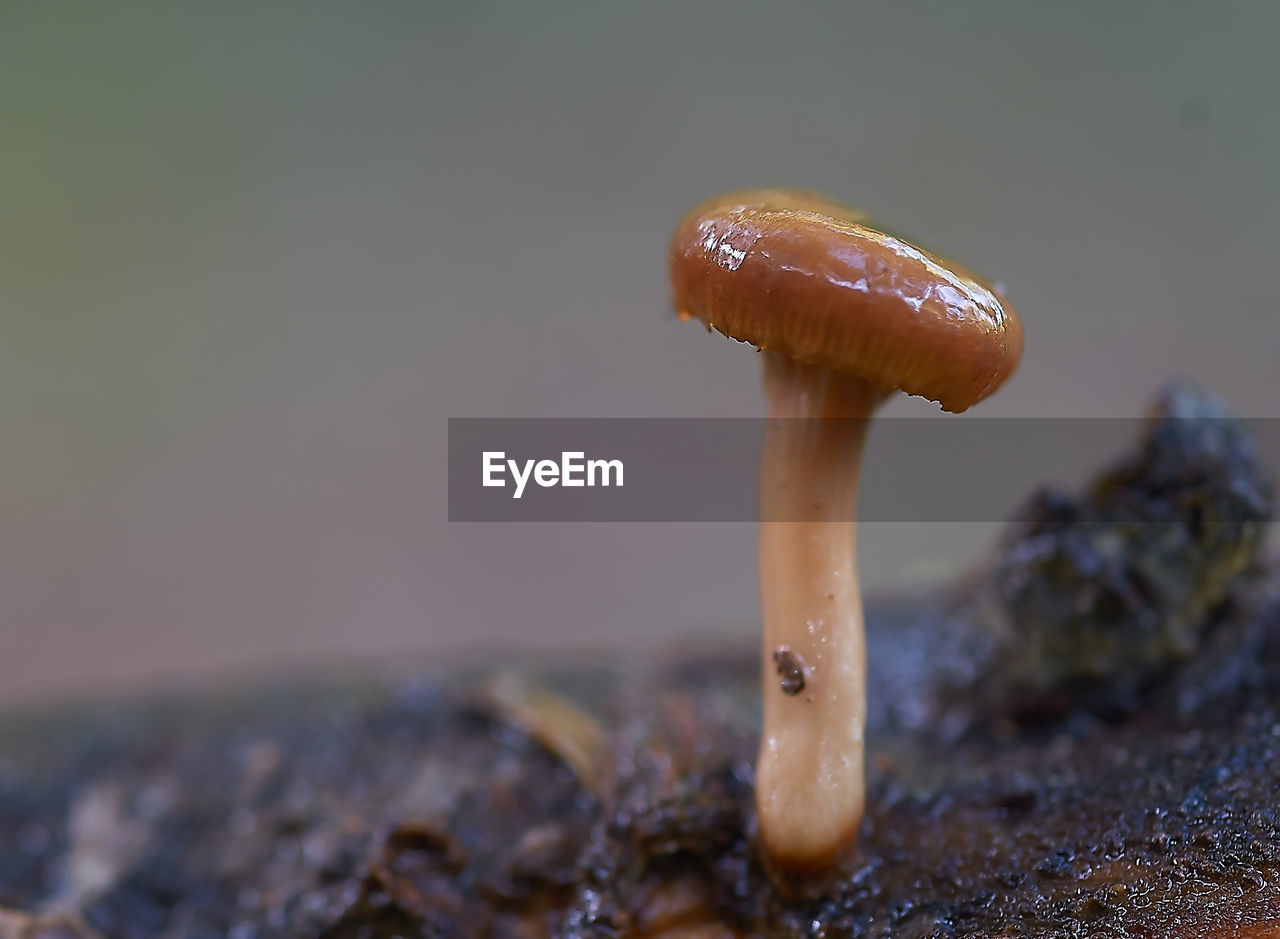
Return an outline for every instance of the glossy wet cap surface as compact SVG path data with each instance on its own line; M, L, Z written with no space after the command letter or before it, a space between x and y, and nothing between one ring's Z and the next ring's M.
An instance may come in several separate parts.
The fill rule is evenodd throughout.
M782 189L761 189L728 194L699 206L682 221L671 242L670 269L674 303L679 316L698 319L724 335L819 366L856 374L887 390L898 390L936 400L947 411L962 411L995 391L1016 368L1022 352L1022 329L1015 310L993 287L965 268L929 253L884 230L863 213L816 194Z

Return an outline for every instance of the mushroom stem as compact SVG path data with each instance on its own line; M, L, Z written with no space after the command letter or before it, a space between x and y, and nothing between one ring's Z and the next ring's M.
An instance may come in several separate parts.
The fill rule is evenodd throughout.
M765 858L776 881L816 880L839 867L854 844L864 810L863 741L866 706L866 675L863 611L856 566L856 501L863 447L869 419L887 393L862 379L802 363L777 353L764 352L764 383L769 415L760 468L759 572L764 634L763 730L757 769L756 803Z

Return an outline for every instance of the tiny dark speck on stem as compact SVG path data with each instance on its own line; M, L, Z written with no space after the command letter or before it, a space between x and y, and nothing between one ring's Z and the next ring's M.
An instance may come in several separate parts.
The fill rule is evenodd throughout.
M806 677L804 661L799 654L792 652L789 648L782 646L775 650L773 657L777 667L777 672L781 678L781 691L790 696L795 696L805 688Z

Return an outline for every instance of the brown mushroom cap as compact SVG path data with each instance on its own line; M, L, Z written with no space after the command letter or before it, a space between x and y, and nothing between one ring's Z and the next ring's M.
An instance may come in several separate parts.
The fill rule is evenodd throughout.
M676 311L728 336L818 366L858 375L876 386L934 399L947 411L961 412L995 391L1015 369L1022 353L1022 330L1015 310L978 276L880 229L864 214L816 194L780 189L766 189L732 193L697 207L678 227L671 245L670 261Z

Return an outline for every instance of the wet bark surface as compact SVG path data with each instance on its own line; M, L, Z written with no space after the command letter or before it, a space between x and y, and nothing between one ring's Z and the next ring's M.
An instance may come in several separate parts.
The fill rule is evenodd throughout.
M1257 557L1272 498L1246 436L1192 389L1171 389L1161 398L1146 439L1082 495L1038 494L1043 511L1007 535L985 572L932 597L873 603L868 612L871 673L867 812L858 860L827 897L797 903L776 895L757 863L751 790L760 690L759 659L747 627L740 647L711 654L685 649L651 661L569 668L453 670L395 682L345 681L199 700L14 716L0 725L0 939L69 937L714 936L1245 936L1280 926L1280 581Z

